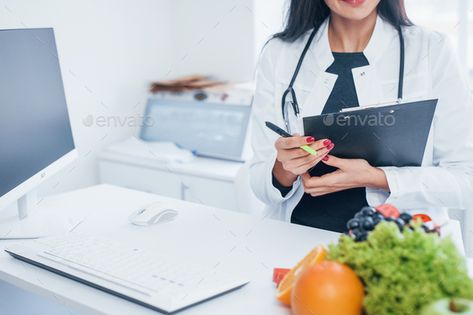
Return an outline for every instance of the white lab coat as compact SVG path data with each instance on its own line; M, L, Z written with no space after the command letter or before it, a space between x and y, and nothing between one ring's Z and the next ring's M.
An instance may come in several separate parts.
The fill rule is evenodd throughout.
M422 167L384 167L391 193L367 188L367 202L373 206L389 202L404 211L428 213L440 225L448 220L447 209L466 209L473 194L473 134L472 130L473 104L469 91L466 74L461 67L456 54L446 36L417 26L403 28L406 52L404 88L404 101L438 98L439 100L423 160ZM265 127L264 121L270 121L284 127L284 122L281 112L281 96L287 87L310 32L292 44L276 39L271 39L262 52L257 73L257 86L253 106L252 124L254 157L250 164L250 175L252 188L258 198L270 208L272 217L289 221L293 210L300 200L304 192L300 177L294 184L291 191L284 197L272 184L272 170L276 156L274 143L278 136ZM352 69L358 99L361 106L393 101L397 99L399 67L399 37L396 29L378 16L372 37L364 53L370 65ZM324 71L333 63L333 57L328 43L328 19L320 28L305 59L295 86L302 116L320 115L338 76Z

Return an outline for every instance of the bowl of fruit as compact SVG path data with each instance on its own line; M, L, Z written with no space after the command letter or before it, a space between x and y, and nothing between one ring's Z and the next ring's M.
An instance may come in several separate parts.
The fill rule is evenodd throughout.
M465 259L459 252L450 237L440 237L441 227L433 224L431 220L424 215L411 216L407 213L400 213L394 206L384 205L376 208L364 207L347 224L348 233L342 235L336 244L331 244L326 248L319 245L297 265L284 275L274 275L278 283L277 292L277 299L290 307L295 315L315 314L320 315L402 315L446 315L458 314L473 315L473 280L469 278Z

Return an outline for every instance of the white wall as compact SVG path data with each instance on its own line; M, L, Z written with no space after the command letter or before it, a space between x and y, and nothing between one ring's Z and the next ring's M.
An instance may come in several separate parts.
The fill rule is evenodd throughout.
M181 0L172 2L172 34L175 40L173 62L170 72L171 76L176 76L199 73L209 74L223 80L240 81L246 81L252 79L256 57L254 53L254 21L253 0L198 0Z
M200 73L209 74L223 80L238 81L247 81L253 79L255 66L262 47L270 36L281 29L283 18L283 5L287 0L180 0L172 2L172 27L174 42L174 54L173 63L169 71L170 76L176 76Z
M145 104L149 81L196 73L209 74L223 80L234 81L245 81L253 79L254 69L260 49L270 34L280 29L282 0L107 0L96 1L92 0L72 1L50 0L4 0L0 6L0 28L54 27L75 139L81 155L79 160L43 186L41 192L50 194L97 183L95 159L95 154L106 145L135 133L138 127L133 125L134 119L141 116ZM101 127L96 124L96 118L102 116L109 120L109 126Z
M92 184L96 182L94 155L103 146L133 133L135 128L127 126L122 127L118 126L102 127L85 125L82 120L90 115L95 119L99 116L127 118L131 115L140 115L143 108L149 81L163 78L168 70L172 59L172 37L170 27L171 0L90 0L72 1L50 0L4 0L0 6L0 28L18 28L51 26L55 28L57 43L75 139L81 155L80 159L63 173L46 184L45 191L54 192Z
M255 41L255 55L259 55L264 45L271 36L272 35L282 30L285 14L284 15L288 1L286 0L254 0L253 7L254 5Z

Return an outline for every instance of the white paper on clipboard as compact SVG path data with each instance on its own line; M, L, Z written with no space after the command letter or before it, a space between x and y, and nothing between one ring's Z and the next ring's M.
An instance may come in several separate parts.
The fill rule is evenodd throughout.
M403 100L399 100L386 102L375 104L366 105L362 105L354 107L345 108L340 111L341 112L348 112L362 110L372 108L385 107L394 105L398 105L404 103L408 103L412 102L419 101L418 99L401 99Z

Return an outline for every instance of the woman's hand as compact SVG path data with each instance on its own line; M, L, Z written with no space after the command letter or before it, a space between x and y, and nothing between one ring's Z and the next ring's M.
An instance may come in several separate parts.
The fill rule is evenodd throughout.
M336 171L319 177L311 177L307 172L302 176L304 191L314 197L329 194L335 192L353 188L368 187L382 189L389 191L389 187L386 176L383 170L372 166L365 160L361 159L342 159L327 154L327 158L322 162L328 165L338 168Z
M273 168L273 174L281 185L288 187L292 186L292 185L299 175L304 174L322 160L334 146L330 140L324 139L316 141L313 137L303 137L295 134L293 137L287 138L281 137L276 141L275 145L277 152L277 157L276 162ZM308 153L299 147L306 145L317 151L317 155L315 156Z

